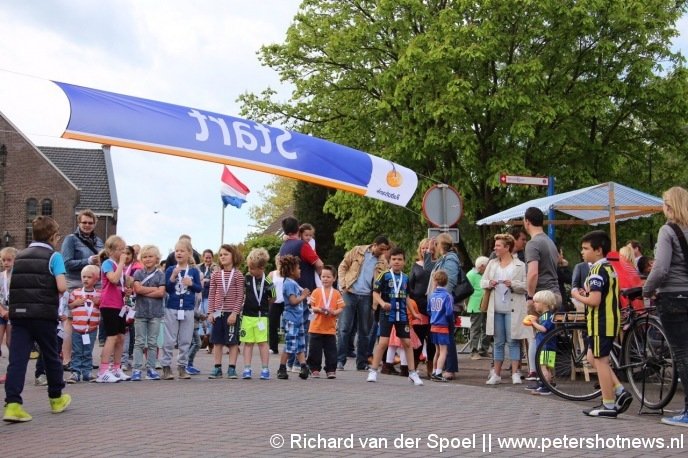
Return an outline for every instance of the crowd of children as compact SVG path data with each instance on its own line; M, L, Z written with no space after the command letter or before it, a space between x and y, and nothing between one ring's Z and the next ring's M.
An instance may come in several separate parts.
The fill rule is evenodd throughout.
M337 269L326 264L317 275L317 287L312 291L299 285L301 270L298 256L286 255L277 258L277 271L265 273L270 257L265 248L253 248L246 257L247 273L240 272L244 257L235 245L221 245L217 257L220 265L214 267L212 250L203 270L194 261L194 251L188 238L181 237L174 249L174 265L162 266L160 249L150 244L143 247L138 255L116 234L107 239L100 266L91 263L81 270L81 286L58 296L67 290L59 252L54 251L59 236L54 220L40 217L34 223L35 242L21 252L9 247L0 251L4 270L0 276L0 344L5 335L8 349L13 342L6 382L7 390L5 421L27 421L32 418L22 409L21 395L30 347L39 345L53 411L60 412L69 405L70 397L61 393L64 383L59 354L59 332L52 339L38 334L59 320L71 322L71 361L66 382L114 383L124 381L188 379L199 372L191 363L199 340L198 331L207 318L214 365L208 379L238 378L237 361L243 343L243 379L253 379L253 351L258 348L261 380L270 380L269 352L276 349L276 322L284 329L284 345L276 378L289 379L287 363L292 357L301 379L320 378L322 370L328 379L337 378L337 318L345 308L345 301L336 287ZM413 351L423 346L412 326L428 316L430 337L426 344L434 347L429 380L447 383L443 371L453 336L455 306L452 292L447 290L448 274L442 269L433 272L425 311L422 315L411 297L404 250L395 246L388 253L389 268L378 275L372 286L372 307L379 312L379 335L367 376L367 382L378 382L378 369L384 358L383 372L389 374L398 351L403 372L414 385L424 385L416 369L417 359ZM603 395L602 405L584 412L588 415L613 417L627 409L632 399L611 370L608 359L611 343L619 328L618 291L614 271L606 260L610 239L603 232L595 231L582 238L582 258L593 265L584 290L574 290L571 296L588 307L589 363L597 370ZM550 291L539 291L534 295L535 316L528 317L538 345L553 327L552 312L557 299ZM547 348L540 354L544 377L551 377L557 352ZM128 354L126 334L132 329L134 336L132 373L127 375L121 359ZM40 275L46 278L43 292L27 294L26 275ZM98 366L94 366L94 345L100 331L106 335ZM40 301L51 304L48 312L29 306L22 309L12 305ZM478 285L488 258L479 258L473 281ZM314 244L312 226L304 225L299 233L305 241ZM531 388L534 394L550 394L542 382ZM471 339L476 351L484 351L482 336ZM280 303L281 321L273 319L272 309L276 302ZM225 348L229 354L226 375L221 365ZM477 318L481 311L477 302L469 312ZM470 331L484 334L484 326L476 325ZM172 370L175 347L177 351L176 372ZM309 329L303 325L310 314ZM15 328L10 332L10 317Z

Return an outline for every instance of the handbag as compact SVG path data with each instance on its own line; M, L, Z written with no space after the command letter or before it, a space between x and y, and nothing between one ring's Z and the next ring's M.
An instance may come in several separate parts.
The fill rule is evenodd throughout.
M483 296L481 300L480 306L480 310L482 313L486 313L488 309L490 300L491 294L493 290L488 288L483 288Z
M459 268L459 278L457 283L454 288L453 292L454 302L457 303L463 301L469 297L474 293L474 289L463 272L461 268Z

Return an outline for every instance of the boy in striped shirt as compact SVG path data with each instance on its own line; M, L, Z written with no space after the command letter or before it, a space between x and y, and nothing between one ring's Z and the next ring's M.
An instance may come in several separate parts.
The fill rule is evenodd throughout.
M73 331L72 348L72 373L66 383L76 383L82 381L90 381L93 364L92 356L93 344L96 339L100 318L100 292L95 288L100 276L100 268L95 265L86 265L81 272L82 288L77 288L69 293L68 306L72 313L72 327Z

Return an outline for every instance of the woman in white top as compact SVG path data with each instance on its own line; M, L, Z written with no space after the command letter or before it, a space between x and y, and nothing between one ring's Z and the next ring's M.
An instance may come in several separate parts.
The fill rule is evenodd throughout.
M273 283L276 293L276 300L270 305L268 318L269 318L268 330L269 334L269 348L271 353L275 354L279 354L278 344L279 340L278 330L279 330L281 323L281 317L284 310L283 286L284 278L280 276L279 270L280 266L279 255L275 255L275 261L276 269L268 274Z
M486 383L492 385L501 383L501 371L503 362L505 358L505 347L508 347L512 370L512 383L520 385L521 381L518 365L520 360L520 340L528 337L528 333L533 331L522 324L526 314L526 275L525 264L512 254L515 242L514 238L508 234L497 234L495 238L494 250L497 257L488 264L481 280L480 286L491 290L487 313L486 334L494 336L494 371Z

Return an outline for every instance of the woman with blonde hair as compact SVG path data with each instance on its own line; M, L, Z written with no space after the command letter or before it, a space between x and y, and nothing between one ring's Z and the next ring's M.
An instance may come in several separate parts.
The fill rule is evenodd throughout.
M420 323L412 325L413 329L417 335L421 342L421 346L414 350L414 356L417 368L423 350L423 346L426 345L427 357L426 362L428 375L432 373L432 364L435 348L429 341L430 335L430 331L429 316L427 308L427 298L426 294L430 280L430 272L424 268L425 263L424 259L427 252L432 260L434 253L434 245L430 239L424 238L419 242L417 251L416 262L413 264L409 278L410 297L416 302L419 311L422 317ZM383 366L383 369L388 371L392 368Z
M688 191L681 187L672 187L663 194L663 212L668 222L660 228L655 249L655 262L643 288L643 296L648 297L656 296L655 303L669 343L672 351L674 363L683 387L684 396L684 410L676 416L662 418L661 422L670 425L688 427L688 335L686 331L688 327L688 244L685 240L688 236Z
M511 364L512 384L521 384L521 375L517 369L521 358L520 351L520 340L533 336L532 330L524 326L522 322L526 315L526 274L525 263L512 255L515 244L514 238L509 234L496 234L494 250L497 258L489 264L484 273L480 282L480 286L491 290L488 304L486 326L486 334L494 336L494 347L493 351L494 365L494 372L490 374L486 384L493 385L501 383L501 371L505 355L505 348L508 347Z

